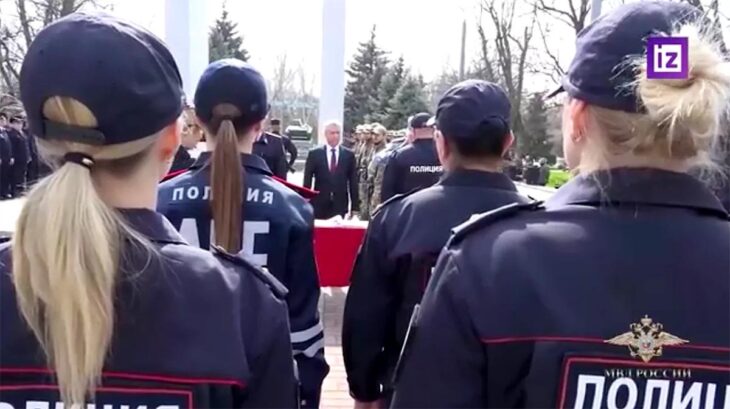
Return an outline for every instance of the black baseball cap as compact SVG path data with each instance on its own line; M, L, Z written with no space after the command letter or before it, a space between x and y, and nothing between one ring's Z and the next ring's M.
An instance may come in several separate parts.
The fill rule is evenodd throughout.
M425 113L419 113L411 117L409 123L409 128L416 129L425 128L429 127L428 123L432 116L431 114L423 112Z
M651 35L667 35L679 24L696 20L701 17L699 10L689 4L660 0L648 0L623 5L602 16L579 33L576 42L576 52L568 71L562 81L562 86L547 96L552 97L564 91L571 96L601 107L629 112L639 112L643 109L633 86L636 74L635 68L631 63L633 58L646 54L646 38Z
M95 145L110 145L128 142L152 135L174 122L181 114L183 107L182 80L173 57L163 42L144 28L107 14L78 12L60 19L43 29L31 44L25 57L20 74L20 92L30 131L41 139L60 139ZM70 97L84 104L93 114L99 124L94 129L71 126L45 120L42 111L44 103L53 96Z
M435 124L445 137L469 139L491 136L496 132L500 138L510 131L509 125L510 121L511 105L506 93L498 84L480 80L466 80L449 89L440 100L435 118Z
M271 119L270 124L273 125L280 125L282 120L274 118L276 119Z
M241 113L241 118L236 118L237 124L248 125L264 120L268 112L267 92L265 80L261 74L249 64L237 59L223 59L212 63L207 67L200 79L195 94L196 115L206 124L210 123L213 117L213 108L220 104L228 103L235 106Z

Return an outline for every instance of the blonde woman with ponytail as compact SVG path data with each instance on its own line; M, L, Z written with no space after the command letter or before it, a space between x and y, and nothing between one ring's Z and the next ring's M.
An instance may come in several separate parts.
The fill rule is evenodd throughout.
M405 353L396 387L395 408L438 407L632 408L679 407L727 408L730 403L730 224L727 212L709 188L694 174L712 174L730 106L730 65L697 10L683 2L641 1L620 6L597 19L578 34L575 56L561 86L567 94L563 117L564 150L567 162L577 175L547 202L511 206L484 215L457 229L436 267L420 310L416 335ZM649 54L666 62L674 59L675 78L659 78L673 67L651 67ZM648 44L685 38L687 49L663 46L656 50ZM680 53L687 53L686 66Z
M155 212L158 180L166 174L181 140L182 84L174 59L161 41L142 28L107 15L75 13L43 29L30 46L22 68L20 80L21 95L30 128L44 157L57 168L29 192L11 241L0 246L0 408L58 407L293 407L296 397L285 305L269 288L277 285L249 263L228 254L210 255L186 244L162 215ZM266 368L252 366L252 362L268 361Z
M300 376L300 405L306 409L319 407L321 385L329 369L324 356L324 335L318 312L319 286L313 247L314 219L312 207L304 199L274 178L264 159L253 154L253 144L262 134L264 121L268 112L266 84L258 70L240 60L224 59L213 63L205 70L198 84L194 99L197 119L206 133L208 152L203 152L188 172L162 184L160 191L158 210L165 215L190 243L205 249L221 248L238 254L265 268L288 289L287 300L291 327L291 340ZM263 138L260 143L269 143Z

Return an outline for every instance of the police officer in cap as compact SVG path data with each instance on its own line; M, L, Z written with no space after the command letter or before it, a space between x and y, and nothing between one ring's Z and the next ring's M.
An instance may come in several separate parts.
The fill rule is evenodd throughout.
M74 13L49 25L36 36L25 57L20 76L21 99L27 113L30 129L58 169L28 193L12 242L0 245L0 342L2 401L5 407L89 407L121 407L290 408L296 406L296 388L283 289L278 282L242 258L220 251L210 253L188 245L155 207L158 180L166 173L179 143L182 106L182 81L172 55L161 41L142 28L104 14Z
M468 220L473 214L485 212L512 203L527 203L527 199L519 194L514 184L501 171L503 153L512 145L514 139L509 128L510 102L504 91L496 84L483 81L471 80L456 85L443 96L439 103L436 118L438 129L435 140L438 156L446 171L444 177L434 186L409 194L395 196L381 206L370 223L366 238L356 262L346 303L343 327L343 351L351 393L358 402L369 402L389 398L392 374L401 349L413 308L419 302L439 253L449 237L452 228Z
M159 208L190 243L206 249L214 243L233 253L241 253L254 262L265 267L290 290L287 297L291 327L291 340L300 375L302 407L318 408L322 381L329 371L324 355L324 337L318 311L320 291L313 247L313 232L314 218L312 206L295 192L272 178L272 174L263 159L251 153L254 139L261 134L268 107L265 79L253 67L239 60L225 59L213 63L205 70L198 84L195 96L196 116L207 134L207 146L211 151L202 153L189 172L162 184L159 197Z
M730 107L730 73L727 59L706 35L697 10L685 4L666 1L642 1L621 6L592 23L577 36L576 55L562 84L568 96L563 115L564 148L568 165L580 173L544 204L516 204L485 215L459 228L439 261L423 301L412 344L404 352L405 365L397 385L394 408L515 407L625 408L686 407L728 407L730 376L730 226L727 213L710 189L687 172L694 166L706 164L721 132L721 120ZM670 80L653 78L647 63L647 42L686 35L689 55L686 74Z
M273 174L279 178L286 180L289 166L287 162L284 143L282 137L262 130L260 134L256 139L253 146L253 153L263 158L268 167Z
M284 135L281 131L281 120L276 118L275 118L270 121L270 133L281 138L285 150L289 155L287 166L288 170L293 173L295 172L294 165L298 157L298 151L295 145L292 141L288 135Z
M433 140L434 134L433 125L428 123L432 116L427 113L420 113L413 116L409 124L409 128L413 135L412 143L401 148L394 152L387 161L383 177L382 198L383 202L396 195L431 186L437 182L442 175L443 169L440 163Z

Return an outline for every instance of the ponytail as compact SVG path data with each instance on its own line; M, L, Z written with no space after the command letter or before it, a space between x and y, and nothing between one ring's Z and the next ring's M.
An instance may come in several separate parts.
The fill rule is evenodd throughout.
M12 244L13 278L20 312L42 347L51 366L55 372L61 397L66 407L83 404L93 395L99 382L114 328L114 292L121 251L126 239L149 246L137 233L127 227L116 211L108 206L97 193L90 169L74 163L65 163L34 187L28 196L17 223L15 237ZM69 152L78 152L119 165L135 165L137 161L130 158L149 149L157 135L133 142L107 147L96 147L75 143L39 140L39 147L53 159ZM96 127L96 119L84 105L70 98L53 97L44 105L44 116L52 120L82 127Z
M210 201L215 233L215 243L230 252L237 253L241 249L243 210L243 186L244 180L241 165L241 160L238 149L238 137L232 119L224 119L219 125L215 138L216 142L211 161L211 197Z

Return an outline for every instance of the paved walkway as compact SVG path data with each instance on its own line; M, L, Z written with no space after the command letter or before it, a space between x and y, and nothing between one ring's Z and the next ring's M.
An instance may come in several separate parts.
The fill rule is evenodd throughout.
M330 372L324 383L320 408L327 409L352 409L353 401L349 395L342 355L341 339L342 319L347 288L323 288L320 303L325 335L326 357L330 367Z

